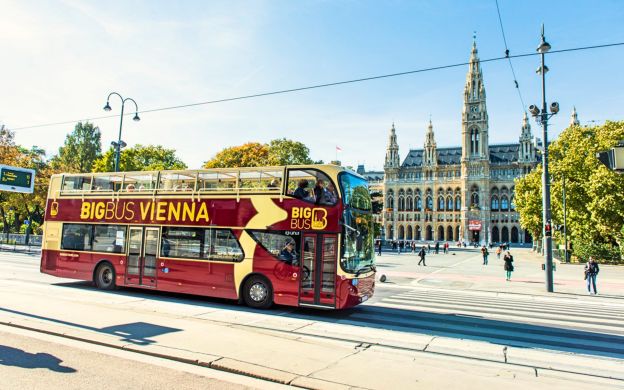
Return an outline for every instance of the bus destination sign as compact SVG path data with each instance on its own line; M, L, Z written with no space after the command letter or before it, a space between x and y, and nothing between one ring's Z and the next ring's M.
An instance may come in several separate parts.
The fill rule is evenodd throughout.
M27 193L31 193L34 191L35 171L31 169L0 165L0 190L5 191Z

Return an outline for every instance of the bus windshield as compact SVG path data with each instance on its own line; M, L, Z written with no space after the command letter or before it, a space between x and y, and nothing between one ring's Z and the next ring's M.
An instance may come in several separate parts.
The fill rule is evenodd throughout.
M358 274L375 270L373 252L373 223L371 211L371 200L366 180L347 173L340 175L340 182L345 208L343 222L343 240L341 262L341 267L345 272Z

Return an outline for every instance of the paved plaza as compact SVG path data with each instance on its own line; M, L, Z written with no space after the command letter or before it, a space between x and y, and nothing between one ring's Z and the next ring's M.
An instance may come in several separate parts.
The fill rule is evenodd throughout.
M488 265L483 265L483 260L479 248L459 248L452 246L446 255L441 251L436 255L433 250L426 257L426 267L418 266L419 257L414 252L400 253L385 250L377 258L379 279L383 274L387 277L383 287L432 287L446 289L490 291L504 293L548 295L588 295L583 275L584 265L572 263L568 264L555 260L554 283L554 294L546 292L545 273L541 268L545 258L528 248L511 248L510 251L514 258L514 270L511 281L506 281L502 257L498 259L495 253L495 248L489 251ZM605 298L624 299L624 266L600 265L600 272L597 279L599 297ZM376 291L383 293L383 288Z

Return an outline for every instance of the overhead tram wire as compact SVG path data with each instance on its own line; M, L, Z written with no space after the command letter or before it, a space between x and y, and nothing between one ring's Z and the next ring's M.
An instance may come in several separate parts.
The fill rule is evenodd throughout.
M510 51L509 51L504 30L500 9L499 5L498 0L495 0L496 4L497 12L502 35L505 47L505 56L508 60L509 65L511 70L514 81L515 87L517 91L520 101L522 105L522 111L526 114L526 106L523 99L515 73L511 59L509 55Z
M335 82L295 88L234 97L200 102L138 111L139 114L171 110L233 101L250 99L262 97L296 92L335 86L350 84L381 79L440 70L447 69L469 65L469 61L460 63L424 68L408 71ZM13 131L69 124L74 124L78 122L91 121L101 119L107 119L117 117L117 115L108 115L75 120L49 123L27 126L17 127L9 130ZM610 47L620 46L624 46L624 42L617 42L608 44L596 45L549 51L549 55L576 51L591 50ZM481 63L494 62L507 59L529 57L538 55L540 54L531 52L517 55L509 55L480 60Z

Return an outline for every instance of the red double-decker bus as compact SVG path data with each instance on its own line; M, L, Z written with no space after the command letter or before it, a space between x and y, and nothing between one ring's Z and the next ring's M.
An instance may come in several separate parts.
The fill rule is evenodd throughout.
M93 281L97 287L104 289L126 286L240 300L251 307L266 308L274 304L326 308L348 308L365 301L373 295L375 272L371 202L366 180L352 171L333 165L299 166L171 171L76 174L52 175L48 194L42 247L41 272L61 277Z

